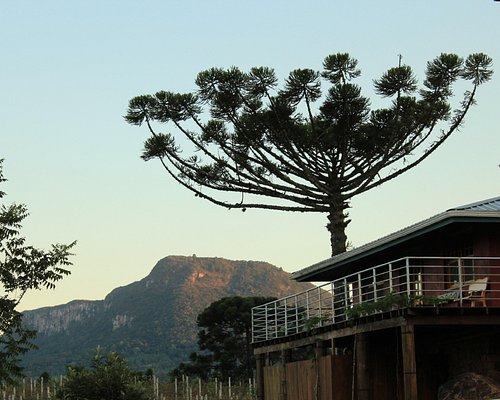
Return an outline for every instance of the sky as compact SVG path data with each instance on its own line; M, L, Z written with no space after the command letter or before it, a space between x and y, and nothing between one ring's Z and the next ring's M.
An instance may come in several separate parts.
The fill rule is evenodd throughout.
M116 0L3 0L0 5L0 156L4 160L4 203L25 203L31 213L21 232L33 246L49 249L51 243L79 242L74 249L72 274L58 283L56 290L27 293L20 306L24 310L66 303L74 299L103 299L112 289L145 278L158 260L168 255L191 255L265 261L292 272L328 258L330 251L325 215L295 214L258 210L225 210L195 197L166 176L157 160L145 162L140 159L146 129L127 125L124 120L129 99L161 90L184 92L194 91L196 73L207 68L238 66L244 71L254 66L272 66L282 82L293 68L321 69L323 59L331 53L348 52L357 59L363 75L358 82L369 96L373 80L398 62L399 53L421 80L428 61L445 51L464 56L481 51L493 58L494 67L500 65L500 3L492 0L396 0L316 1L276 0L272 1ZM477 94L477 106L471 109L462 128L424 163L400 177L352 200L347 235L352 245L356 247L451 208L500 195L500 137L499 132L500 76L498 72Z

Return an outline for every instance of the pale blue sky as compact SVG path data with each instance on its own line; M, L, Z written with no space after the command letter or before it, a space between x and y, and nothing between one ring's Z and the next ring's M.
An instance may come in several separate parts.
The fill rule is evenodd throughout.
M145 277L158 259L170 254L207 256L268 261L290 272L327 258L330 252L325 216L254 211L228 211L199 200L169 179L156 162L145 163L139 157L146 132L123 122L129 98L159 90L193 91L196 73L211 66L248 68L262 65L274 67L282 80L291 69L302 67L320 69L325 55L345 50L357 58L364 75L359 82L370 96L372 80L397 63L399 53L421 78L427 61L444 52L454 52L464 57L473 52L485 52L492 57L497 69L500 64L500 3L489 0L372 1L220 1L97 1L5 0L0 6L1 71L0 78L0 157L4 157L6 202L26 202L31 213L23 232L35 246L46 247L51 243L78 240L72 275L64 279L55 291L34 293L25 297L23 309L63 303L73 299L101 299L113 288ZM454 206L500 195L499 73L478 92L478 105L472 109L462 129L421 166L398 179L353 200L348 235L355 247Z

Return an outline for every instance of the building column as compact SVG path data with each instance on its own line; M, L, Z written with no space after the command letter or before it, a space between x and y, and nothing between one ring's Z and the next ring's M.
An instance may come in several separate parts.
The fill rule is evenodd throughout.
M402 350L403 368L404 396L404 400L418 400L417 387L416 353L415 348L414 325L403 325L401 328Z
M256 360L256 388L257 400L264 400L264 360L265 358L264 354L256 354L255 358Z
M358 333L355 338L356 373L357 400L370 400L370 384L369 361L368 334L366 333Z

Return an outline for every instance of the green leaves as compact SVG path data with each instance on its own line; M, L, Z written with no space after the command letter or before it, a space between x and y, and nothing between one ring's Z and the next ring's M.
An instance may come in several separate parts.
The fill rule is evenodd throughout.
M426 76L424 84L429 90L422 90L421 93L422 97L427 100L444 99L452 95L451 85L455 82L462 72L463 59L455 54L449 54L444 53L427 63Z
M154 109L156 103L154 97L150 95L143 95L135 97L129 101L128 111L124 119L130 124L134 125L141 126L143 122L149 118L150 114L150 110Z
M464 70L463 68L462 75L466 80L472 80L474 85L479 85L490 80L493 74L492 68L492 59L485 54L481 53L470 54L466 60Z
M144 143L144 149L141 158L146 161L150 160L154 158L162 158L173 152L174 153L179 150L175 145L175 140L172 135L159 133L146 139Z
M369 100L361 95L361 89L358 85L349 84L337 85L333 86L329 91L326 99L320 109L324 117L336 125L341 125L345 128L353 129L365 120L369 112Z
M375 80L374 83L376 93L384 97L388 97L402 93L409 94L413 93L416 89L417 80L409 66L402 66L389 69L379 80Z
M74 400L84 399L89 400L148 400L153 398L153 394L147 389L144 381L141 375L131 370L128 366L127 362L118 354L113 352L103 355L99 347L91 361L91 368L85 368L81 366L72 367L68 367L68 371L56 393L55 399Z
M2 334L0 336L0 382L3 384L12 384L16 383L16 379L22 376L23 370L19 365L21 356L30 350L36 348L33 344L32 341L36 335L34 331L27 329L22 326L22 314L15 310L16 302L8 299L6 296L0 296L0 330Z
M194 117L201 112L198 97L192 93L184 94L160 91L155 94L150 113L151 118L163 123L171 121L176 122L184 121Z
M201 99L210 105L211 113L214 118L226 119L230 119L236 114L237 110L241 108L245 105L244 95L248 80L248 76L235 67L225 70L218 68L213 68L199 73L196 79L196 83L199 88L198 93Z
M154 120L164 123L171 121L177 122L186 120L195 116L201 112L201 108L197 96L192 94L182 94L163 91L159 91L154 96L148 95L144 95L135 97L129 101L129 105L125 119L130 124L140 126L142 123Z
M216 162L218 163L208 164L202 165L197 168L194 173L196 181L202 183L209 185L224 182L225 168L225 164L222 162Z
M375 94L392 100L385 108L373 109L370 101L353 81L361 75L357 60L346 53L329 54L324 60L322 72L307 68L293 68L280 88L274 69L267 67L256 67L245 73L236 67L208 69L199 73L196 79L198 89L195 93L181 94L160 91L153 96L140 96L130 101L126 121L137 126L146 121L151 137L145 142L144 159L159 157L165 170L179 183L197 195L219 206L246 209L254 208L344 215L350 199L398 176L419 164L433 152L463 123L465 116L475 101L476 87L492 78L491 59L483 53L472 54L464 60L456 54L443 53L427 63L423 85L419 87L414 71L407 64L389 68L380 78L373 80ZM187 140L191 153L176 147L173 134L158 134L152 123L169 124ZM460 80L470 86L461 99L452 103L454 84ZM332 236L346 237L342 232L348 223L347 217L335 223L340 226L336 231L328 224L333 243L338 243ZM343 251L346 247L342 244L333 251Z
M337 53L326 57L323 63L324 70L322 74L322 77L328 80L333 84L345 83L361 75L361 71L357 67L358 60L350 57L349 53Z
M209 120L205 125L203 130L200 136L203 142L210 143L214 142L219 143L224 142L229 139L229 134L223 121L215 120Z
M250 70L247 90L253 95L260 98L268 94L276 88L278 80L273 69L266 67L255 67Z
M2 205L0 209L0 349L0 383L7 382L21 374L18 357L33 347L31 340L34 336L34 332L23 327L21 323L21 315L16 309L19 302L27 291L44 288L51 289L55 287L55 283L70 273L65 267L72 264L69 260L71 255L70 250L75 246L76 241L67 245L61 244L52 245L51 251L41 250L26 244L26 239L19 235L23 220L27 217L28 213L24 205ZM2 163L0 159L0 182L4 182L2 171Z
M321 95L319 76L319 73L310 69L298 69L291 71L286 81L283 96L287 98L291 104L296 105L302 100L304 99L311 102L316 101Z
M198 336L198 345L200 352L190 354L190 364L181 364L174 374L181 372L205 378L216 376L223 378L232 377L247 379L252 376L252 372L255 364L251 342L251 309L255 306L275 300L275 298L261 297L227 297L212 303L198 316L197 323L200 329Z

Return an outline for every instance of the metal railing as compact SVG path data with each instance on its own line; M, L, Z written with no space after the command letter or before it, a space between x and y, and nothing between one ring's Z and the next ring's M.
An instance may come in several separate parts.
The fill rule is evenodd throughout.
M453 307L500 306L500 257L406 257L365 269L303 292L288 296L275 301L252 308L252 339L254 343L310 331L316 328L343 322L363 316L409 307Z

